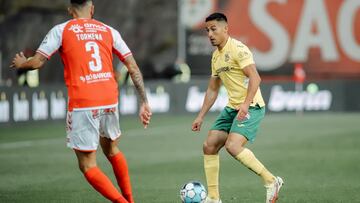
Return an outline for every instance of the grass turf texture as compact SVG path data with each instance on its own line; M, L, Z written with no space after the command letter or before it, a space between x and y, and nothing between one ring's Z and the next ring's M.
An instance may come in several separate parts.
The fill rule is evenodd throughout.
M272 114L265 117L255 143L247 145L271 172L284 178L285 184L280 194L279 202L303 203L344 202L360 202L360 121L360 114L322 113L324 114L306 114L302 117L291 114ZM107 202L107 201L90 186L77 168L77 163L74 153L65 146L65 137L64 122L45 124L21 125L14 127L2 127L0 131L0 202ZM192 133L190 128L195 115L171 116L155 115L148 129L143 131L136 117L123 117L121 123L123 134L120 145L128 160L136 203L165 203L180 202L179 191L183 184L191 180L200 180L205 186L202 155L202 143L216 115L211 113L206 119L200 133ZM221 155L220 186L221 195L224 203L251 203L264 202L265 191L259 178L222 150ZM115 182L111 167L99 150L98 155L98 164L109 177Z

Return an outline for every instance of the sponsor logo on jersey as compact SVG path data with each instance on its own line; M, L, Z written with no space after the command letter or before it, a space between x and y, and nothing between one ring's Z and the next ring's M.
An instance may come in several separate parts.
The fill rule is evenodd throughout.
M228 66L224 66L226 67L222 67L216 70L217 75L218 74L222 72L227 72L231 70L232 68Z
M230 56L229 53L226 53L224 57L224 61L227 62L230 60Z
M99 73L92 73L87 75L81 76L78 78L83 82L91 83L95 82L106 81L113 77L112 73L110 72L103 72Z
M86 32L94 32L98 31L107 32L107 30L106 26L102 25L95 24L89 23L85 23L84 26L86 30Z
M69 29L69 30L74 32L75 33L83 33L83 28L84 30L83 26L76 24L72 25Z

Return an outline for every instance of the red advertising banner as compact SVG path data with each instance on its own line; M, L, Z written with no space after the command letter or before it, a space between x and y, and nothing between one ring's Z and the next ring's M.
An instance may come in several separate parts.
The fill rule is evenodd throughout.
M302 63L307 76L320 77L351 77L360 78L360 0L223 0L207 2L213 6L208 6L207 14L200 21L189 24L187 39L187 59L190 66L194 61L197 67L206 54L210 57L212 49L208 52L196 52L197 48L203 50L209 46L198 43L206 37L204 30L204 20L207 15L213 12L224 12L228 18L230 34L244 43L253 51L257 67L262 73L272 75L293 73L294 63ZM201 0L193 2L193 6L197 7L196 2L205 4ZM210 62L205 62L205 69ZM194 67L196 73L198 68Z

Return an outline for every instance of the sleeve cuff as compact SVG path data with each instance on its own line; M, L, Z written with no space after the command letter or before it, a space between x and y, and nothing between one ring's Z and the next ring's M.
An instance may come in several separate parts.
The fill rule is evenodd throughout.
M48 59L49 61L50 57L50 56L44 52L38 49L36 52L42 55Z

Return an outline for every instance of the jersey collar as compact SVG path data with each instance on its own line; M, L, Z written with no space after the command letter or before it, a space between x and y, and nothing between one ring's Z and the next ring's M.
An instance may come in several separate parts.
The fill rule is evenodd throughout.
M229 36L225 45L220 51L218 48L218 50L221 54L225 49L226 51L227 46L229 46L230 42L229 42L231 39L231 37Z

